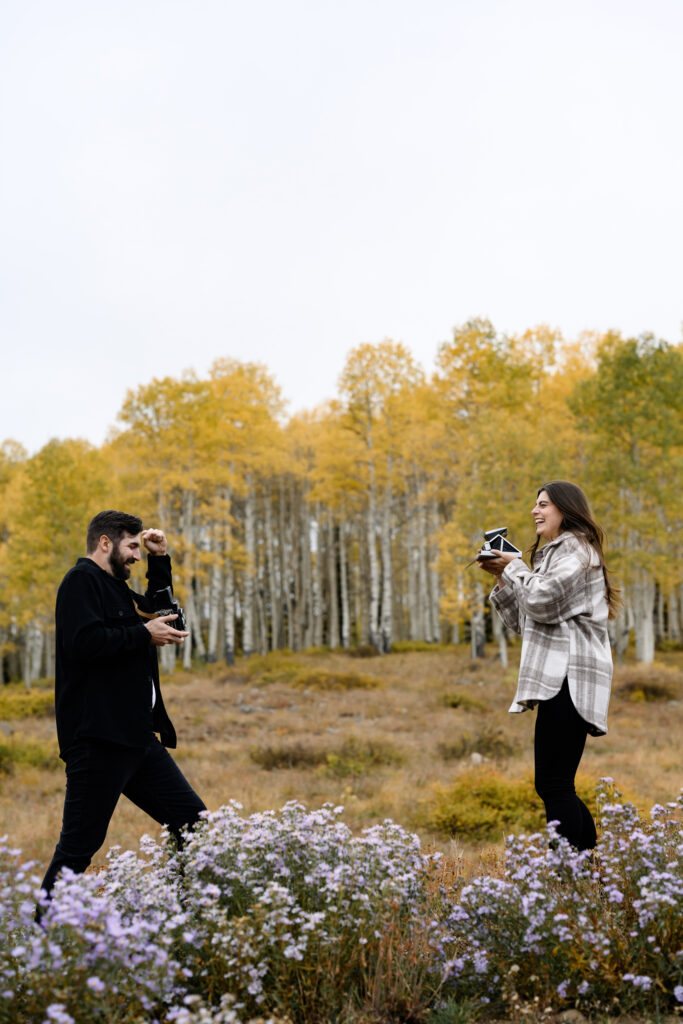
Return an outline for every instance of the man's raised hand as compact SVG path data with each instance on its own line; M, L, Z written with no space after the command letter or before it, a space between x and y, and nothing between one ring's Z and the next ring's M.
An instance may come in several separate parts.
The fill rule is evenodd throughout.
M166 537L163 531L155 528L143 530L141 536L142 542L151 555L165 555L167 551L167 542Z

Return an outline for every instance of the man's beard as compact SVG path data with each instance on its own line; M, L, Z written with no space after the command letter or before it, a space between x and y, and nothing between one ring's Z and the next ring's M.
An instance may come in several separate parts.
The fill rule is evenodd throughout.
M121 556L120 551L119 543L115 542L109 557L109 562L112 573L115 578L125 581L129 579L131 572L128 562Z

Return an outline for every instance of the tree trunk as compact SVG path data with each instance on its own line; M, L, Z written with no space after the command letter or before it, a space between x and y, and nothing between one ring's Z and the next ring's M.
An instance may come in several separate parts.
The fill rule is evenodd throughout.
M441 643L442 636L441 631L440 602L440 581L438 572L435 566L436 559L438 552L433 550L430 543L428 559L429 587L431 611L431 640L436 643ZM433 501L430 506L430 536L433 540L438 533L439 523L437 503Z
M381 611L381 650L387 654L391 649L393 638L393 567L391 538L392 516L392 500L391 483L388 482L385 489L382 512L381 544L382 548L382 588ZM387 473L391 473L391 465L389 464Z
M278 584L276 560L274 553L274 538L272 508L272 487L270 487L265 496L265 532L267 572L270 612L270 648L273 650L281 646L281 609L280 588Z
M621 665L629 643L630 632L633 627L633 615L630 605L626 599L625 591L622 595L623 602L614 619L608 621L608 632L611 644L615 654L617 664Z
M655 599L655 582L641 570L631 589L635 634L636 662L649 664L654 661L654 621Z
M255 603L256 537L256 499L251 475L247 474L246 482L247 490L245 505L245 540L247 560L247 565L243 574L242 597L243 638L242 643L244 656L247 657L253 653L255 648Z
M657 586L657 604L656 627L656 641L660 642L665 639L666 635L665 606L664 592L661 586Z
M380 578L379 563L376 546L376 520L374 486L371 481L366 517L366 541L369 565L369 585L368 634L370 642L379 650L381 650L381 637L379 623L380 599Z
M492 627L494 639L498 643L500 660L503 668L508 668L508 654L507 641L504 626L497 612L493 608L491 612L492 618Z
M323 603L324 551L324 533L322 512L320 503L316 502L315 509L316 535L316 545L314 567L313 620L313 643L317 648L323 645L323 617L324 607Z
M328 624L328 643L331 649L336 649L339 645L339 611L337 565L337 548L335 535L336 531L333 517L330 511L327 518L327 549L328 589L327 614Z
M485 643L486 639L485 624L484 597L484 590L481 582L475 583L475 602L471 617L471 658L476 659L485 657Z
M341 603L341 637L342 647L347 650L350 646L351 630L349 588L346 537L346 525L345 518L342 514L339 530L339 551L340 573Z
M223 575L220 563L220 553L218 549L218 542L214 525L214 536L213 553L214 561L211 571L209 610L208 648L207 657L208 663L215 663L218 659L219 624L221 615L221 601L223 589Z
M668 613L667 630L667 634L668 640L674 643L679 643L681 638L680 621L680 613L678 599L675 587L672 587L669 592L667 602Z
M278 518L279 540L280 577L286 618L287 646L290 650L295 647L294 630L294 620L292 595L293 582L290 566L297 563L292 556L292 546L288 539L286 520L286 494L283 480L281 478L279 486L279 499Z

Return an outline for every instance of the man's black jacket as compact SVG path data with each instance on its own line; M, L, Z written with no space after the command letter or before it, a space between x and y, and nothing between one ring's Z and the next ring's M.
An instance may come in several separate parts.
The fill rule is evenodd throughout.
M166 747L176 747L176 733L164 707L160 691L156 647L136 610L135 603L143 611L152 611L148 596L172 583L170 557L149 555L146 596L135 594L124 581L117 579L102 569L91 558L80 558L64 578L58 590L56 608L55 695L57 729L61 758L75 741L84 738L97 738L134 747L146 747L152 732L157 732ZM156 701L152 710L152 686L156 694Z

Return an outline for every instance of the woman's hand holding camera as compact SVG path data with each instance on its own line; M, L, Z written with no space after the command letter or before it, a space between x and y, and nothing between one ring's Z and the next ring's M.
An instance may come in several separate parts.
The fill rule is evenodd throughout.
M178 617L175 613L154 618L145 623L145 627L149 632L151 636L151 641L154 646L162 646L170 644L180 645L189 634L187 631L180 631L174 628L170 623Z
M489 573L497 577L499 586L503 587L506 583L500 578L506 566L515 559L520 557L518 554L509 552L500 552L494 557L478 558L480 568Z

